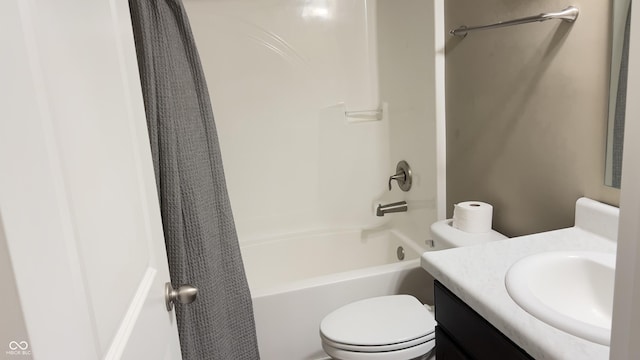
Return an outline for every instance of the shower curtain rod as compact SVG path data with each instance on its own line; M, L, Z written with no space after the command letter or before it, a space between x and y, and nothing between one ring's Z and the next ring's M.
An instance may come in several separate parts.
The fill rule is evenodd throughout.
M572 24L577 18L579 13L579 9L573 6L570 6L558 12L542 13L538 15L532 16L486 25L468 27L464 25L449 31L450 35L464 38L468 32L479 30L484 30L535 22L541 22L554 19L559 19Z

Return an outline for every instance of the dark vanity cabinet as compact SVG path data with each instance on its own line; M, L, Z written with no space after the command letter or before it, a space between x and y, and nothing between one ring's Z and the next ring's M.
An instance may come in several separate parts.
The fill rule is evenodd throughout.
M509 339L439 282L435 280L435 318L438 324L436 328L436 360L463 359L475 359L479 360L488 359L534 359Z

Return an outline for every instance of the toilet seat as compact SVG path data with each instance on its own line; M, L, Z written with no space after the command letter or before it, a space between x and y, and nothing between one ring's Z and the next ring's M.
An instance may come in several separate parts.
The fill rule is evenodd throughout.
M396 360L421 359L432 351L435 346L435 338L425 343L408 348L395 351L381 352L366 352L348 351L341 349L331 347L323 343L322 345L324 350L332 359L347 360Z
M321 336L323 343L334 348L348 351L367 352L383 352L400 350L423 344L434 339L435 339L435 333L433 332L426 336L411 340L406 342L382 345L364 345L366 346L339 343L329 340L321 334Z
M336 310L325 317L320 324L320 333L323 347L329 356L338 359L351 359L355 360L366 359L384 360L397 359L411 359L419 357L431 351L435 344L434 337L435 321L431 313L413 296L405 295L393 295L366 299L346 305Z

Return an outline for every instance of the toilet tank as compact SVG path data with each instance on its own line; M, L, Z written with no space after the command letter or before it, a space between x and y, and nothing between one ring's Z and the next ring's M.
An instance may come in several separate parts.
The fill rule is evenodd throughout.
M436 222L431 225L430 229L434 243L432 250L441 250L451 248L476 245L492 241L507 239L506 236L494 230L491 230L486 233L468 233L452 227L453 219L448 219Z

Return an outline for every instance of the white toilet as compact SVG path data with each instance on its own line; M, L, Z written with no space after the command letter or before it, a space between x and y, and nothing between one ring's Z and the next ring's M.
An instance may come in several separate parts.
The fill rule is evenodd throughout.
M320 324L320 333L323 349L332 359L347 360L393 360L426 359L435 347L435 329L436 323L430 310L414 297L409 295L391 295L360 300L341 307L327 315ZM476 234L466 233L452 227L452 219L432 223L431 230L436 250L479 244L486 242L505 239L504 235L492 230L488 233Z

